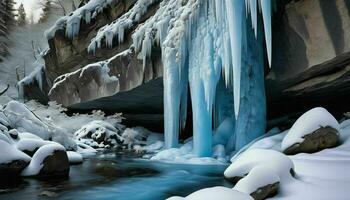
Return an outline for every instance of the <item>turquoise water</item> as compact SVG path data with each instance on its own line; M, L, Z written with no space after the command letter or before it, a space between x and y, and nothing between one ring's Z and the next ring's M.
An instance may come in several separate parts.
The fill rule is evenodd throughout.
M48 180L25 179L15 184L15 186L2 191L0 195L0 200L41 199L83 200L109 200L113 199L122 200L156 200L165 199L173 195L185 196L201 188L216 186L221 185L232 186L223 179L223 172L227 166L221 165L190 165L170 164L121 156L115 153L110 153L98 155L88 159L81 165L72 166L69 178L61 180Z

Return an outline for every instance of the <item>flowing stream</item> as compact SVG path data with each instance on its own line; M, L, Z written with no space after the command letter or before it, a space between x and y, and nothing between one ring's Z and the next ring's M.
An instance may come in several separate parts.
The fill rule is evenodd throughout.
M85 200L162 200L174 195L181 196L185 196L197 190L202 188L222 185L232 187L229 183L225 181L222 174L227 166L223 165L196 165L170 164L140 159L132 156L126 156L115 152L102 154L86 159L82 165L71 166L69 178L45 180L29 179L19 180L2 188L0 191L0 200L39 199Z

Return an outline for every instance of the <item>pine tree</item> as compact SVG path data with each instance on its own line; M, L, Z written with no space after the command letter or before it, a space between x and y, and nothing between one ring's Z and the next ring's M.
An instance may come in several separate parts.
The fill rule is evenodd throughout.
M4 1L5 15L4 20L9 30L9 27L15 25L16 23L16 16L18 16L14 13L16 13L15 4L16 4L14 0L2 0Z
M14 8L15 2L12 0L0 0L0 61L6 56L9 54L8 47L8 38L7 36L11 27L11 26L15 25L15 17L16 17Z
M19 26L22 26L26 24L26 15L23 4L21 3L18 9L18 16L17 21Z
M40 17L39 22L39 23L43 23L47 21L48 20L51 9L51 2L50 0L46 0L44 4L43 5L42 12L43 10L43 12Z

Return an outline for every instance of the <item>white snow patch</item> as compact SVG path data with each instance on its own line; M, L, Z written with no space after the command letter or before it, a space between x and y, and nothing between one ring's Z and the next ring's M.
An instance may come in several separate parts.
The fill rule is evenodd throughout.
M0 164L4 164L9 163L16 160L30 161L31 159L29 156L22 152L18 150L14 147L8 143L0 139Z
M215 199L224 200L253 200L253 198L247 194L238 191L233 189L228 188L224 187L218 186L217 187L207 188L197 191L191 194L184 198L178 197L173 197L166 199L169 200L211 200Z
M33 150L38 149L43 146L47 144L57 144L57 143L50 141L34 139L27 138L25 139L21 139L14 145L16 146L18 150L25 151L25 150L30 151L35 151Z

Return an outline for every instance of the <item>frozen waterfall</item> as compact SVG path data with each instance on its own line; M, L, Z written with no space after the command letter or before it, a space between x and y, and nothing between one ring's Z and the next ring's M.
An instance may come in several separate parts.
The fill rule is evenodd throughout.
M164 99L165 143L167 148L177 147L179 134L184 127L187 120L187 110L191 107L193 114L193 145L195 154L202 157L212 156L213 142L213 135L217 127L226 119L231 120L236 129L224 136L229 136L225 144L227 153L239 149L252 140L265 132L265 117L266 113L264 83L264 69L265 63L271 67L271 33L272 0L161 0L157 11L143 23L139 24L140 17L145 14L151 5L160 1L152 0L138 0L132 8L112 23L101 28L89 46L89 52L95 52L97 48L102 48L101 41L106 41L106 48L123 43L125 36L125 31L136 25L131 37L133 42L130 48L136 51L146 67L146 60L151 58L152 49L155 45L161 47L164 70ZM82 19L87 23L105 6L113 3L113 0L105 0L103 5L98 5L98 1L94 0L90 2L62 20L67 23L56 23L55 27L51 28L51 32L61 28L62 24L66 24L67 36L73 38L79 31L79 27L74 23L69 23ZM93 13L91 16L85 13Z

